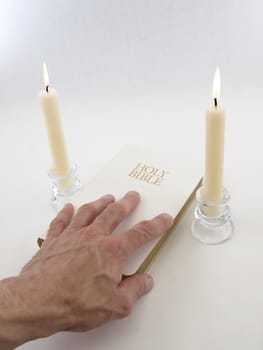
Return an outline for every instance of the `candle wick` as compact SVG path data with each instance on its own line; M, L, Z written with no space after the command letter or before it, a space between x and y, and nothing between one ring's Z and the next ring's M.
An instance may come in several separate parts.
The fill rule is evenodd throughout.
M216 108L217 106L217 98L214 98L214 104Z
M48 94L49 90L49 85L46 85L46 91Z

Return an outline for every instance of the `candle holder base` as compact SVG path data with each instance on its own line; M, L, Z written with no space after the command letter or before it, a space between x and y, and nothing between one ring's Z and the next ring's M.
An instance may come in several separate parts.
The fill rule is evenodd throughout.
M227 204L230 198L229 192L225 188L223 189L222 198L220 201L208 201L203 198L202 193L202 187L196 193L197 206L196 206L194 214L195 217L192 223L192 234L194 238L203 243L210 244L219 244L231 238L233 234L234 230L234 225L231 219L231 212L230 208Z
M77 172L77 166L74 162L72 166L68 173L62 175L58 174L51 170L48 174L51 181L51 190L52 194L51 201L52 208L57 211L61 209L66 203L71 202L73 197L81 190L81 184L79 179L76 174Z

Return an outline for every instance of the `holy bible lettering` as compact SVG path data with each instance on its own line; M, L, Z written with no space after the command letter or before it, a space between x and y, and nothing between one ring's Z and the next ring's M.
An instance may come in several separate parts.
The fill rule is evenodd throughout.
M129 173L129 176L148 183L155 185L160 186L163 181L165 177L169 172L155 167L140 163L137 163L136 167Z

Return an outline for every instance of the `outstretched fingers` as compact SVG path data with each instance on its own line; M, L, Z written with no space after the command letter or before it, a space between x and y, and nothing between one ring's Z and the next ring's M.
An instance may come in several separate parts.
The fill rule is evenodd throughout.
M114 242L114 246L118 251L118 256L122 257L123 261L127 260L132 253L143 245L151 240L156 238L170 229L173 223L173 218L169 215L164 213L153 218L152 220L142 221L125 232L111 236L111 241ZM153 280L151 276L145 273L137 273L123 279L118 286L118 302L115 311L112 313L111 318L121 318L129 315L135 302L141 297L150 291L153 286Z
M70 223L74 213L74 209L73 204L69 203L64 206L64 207L56 216L52 221L50 225L48 230L47 239L53 238L58 236L67 228Z
M158 237L170 229L173 223L173 218L168 214L164 213L155 217L151 220L142 221L123 233L119 233L114 236L115 242L120 255L126 260L136 250L146 243Z
M134 191L130 191L125 194L121 199L111 204L99 215L97 217L94 221L93 225L93 229L102 233L105 235L110 234L136 207L139 203L140 197L139 193Z
M109 204L113 203L115 199L112 195L107 194L96 200L83 205L79 208L72 221L69 228L72 229L80 229L91 224L96 218L99 214L100 214L106 209Z

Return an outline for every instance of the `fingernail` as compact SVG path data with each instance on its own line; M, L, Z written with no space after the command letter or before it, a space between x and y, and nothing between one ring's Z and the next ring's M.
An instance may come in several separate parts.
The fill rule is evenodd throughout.
M163 213L158 216L166 220L167 222L168 220L171 226L173 222L173 218L170 214L166 213Z
M109 201L114 201L115 200L114 196L110 194L107 194L101 197L101 198L106 200Z
M149 275L147 275L145 281L145 293L149 292L153 287L154 283L153 278Z
M139 197L139 193L135 191L130 191L126 193L126 196L129 197L136 197L134 196Z
M72 204L70 203L66 203L63 208L64 209L65 209L72 206Z

